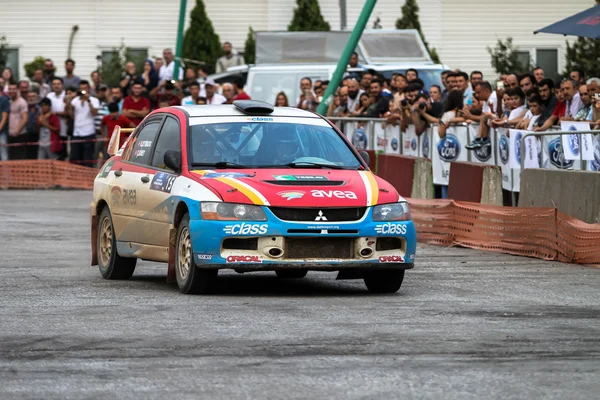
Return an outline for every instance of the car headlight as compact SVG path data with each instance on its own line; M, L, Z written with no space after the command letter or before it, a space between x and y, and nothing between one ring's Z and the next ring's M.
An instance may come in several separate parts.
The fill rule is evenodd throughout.
M375 206L373 209L373 213L372 215L373 221L406 221L411 219L411 215L408 204L407 202L401 202L397 203L394 203Z
M201 202L201 210L202 218L208 220L232 220L255 221L266 221L267 217L261 207L253 205L238 204L217 202Z

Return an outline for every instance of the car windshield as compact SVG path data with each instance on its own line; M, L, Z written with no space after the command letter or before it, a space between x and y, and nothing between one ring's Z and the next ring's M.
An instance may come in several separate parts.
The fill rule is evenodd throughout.
M271 167L357 169L362 166L347 144L334 129L328 126L320 126L297 123L267 122L248 122L227 122L195 125L191 125L191 142L192 150L189 155L192 165L207 168L262 168Z

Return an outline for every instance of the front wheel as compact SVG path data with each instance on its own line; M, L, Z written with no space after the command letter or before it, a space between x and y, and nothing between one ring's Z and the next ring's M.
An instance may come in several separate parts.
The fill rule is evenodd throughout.
M181 293L188 294L202 294L209 293L215 286L218 270L207 270L198 268L193 261L193 254L191 237L189 223L189 214L186 214L181 221L177 233L177 238L175 260L176 279Z
M377 270L375 271L369 271L364 273L364 282L370 292L375 293L394 293L399 290L403 281L405 270Z
M98 227L98 263L100 272L103 278L111 280L116 280L121 279L125 280L131 278L134 272L137 260L136 258L125 258L118 255L116 247L116 237L112 220L111 214L107 206L101 211Z
M304 269L290 269L288 270L277 270L275 271L278 277L278 278L285 279L297 279L304 278L307 274L308 271Z

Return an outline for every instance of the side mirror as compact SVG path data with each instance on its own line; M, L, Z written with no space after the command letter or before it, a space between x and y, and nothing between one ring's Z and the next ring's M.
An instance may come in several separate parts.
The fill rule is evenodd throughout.
M181 172L181 151L169 150L165 153L164 158L164 164L169 168L173 170L174 172L179 173Z
M363 160L364 160L366 164L370 166L370 158L369 153L363 150L362 149L359 153Z

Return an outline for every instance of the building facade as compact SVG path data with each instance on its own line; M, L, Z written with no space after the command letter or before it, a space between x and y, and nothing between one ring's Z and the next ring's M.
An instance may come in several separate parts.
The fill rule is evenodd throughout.
M99 66L103 56L107 57L122 43L142 54L159 57L163 48L175 46L179 4L177 0L57 0L51 2L40 0L11 1L10 7L4 7L0 35L6 35L10 47L9 64L23 78L24 72L23 65L37 56L54 59L58 75L64 74L63 61L70 55L76 62L76 74L86 77ZM487 46L494 46L497 40L511 36L524 57L530 56L533 64L542 66L551 73L563 71L566 38L559 35L533 35L534 30L592 6L594 0L530 0L526 1L506 0L502 2L487 0L418 0L421 24L427 41L436 48L444 64L467 71L481 70L487 79L494 80L496 75L491 66ZM209 17L222 41L230 41L239 51L243 49L249 26L256 30L286 30L292 18L295 0L204 0ZM394 28L396 19L401 15L402 0L379 0L369 22L370 28L378 17L381 26L387 29ZM322 14L334 30L340 30L340 0L319 0ZM364 4L364 0L346 0L347 28L352 29ZM188 0L187 17L195 4L195 0ZM73 33L74 25L79 28Z

